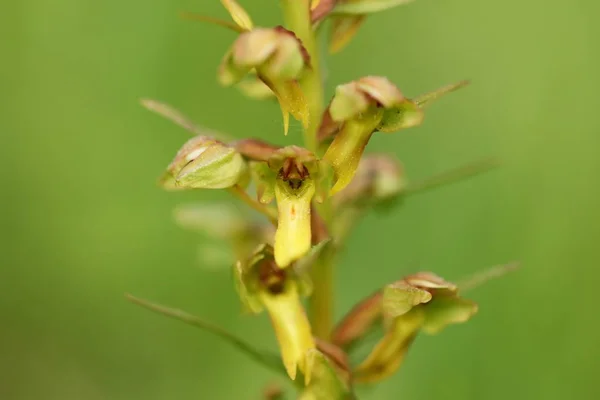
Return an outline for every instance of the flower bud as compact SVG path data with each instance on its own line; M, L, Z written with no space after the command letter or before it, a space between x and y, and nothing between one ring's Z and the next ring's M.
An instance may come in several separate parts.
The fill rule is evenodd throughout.
M290 113L306 127L308 123L308 105L296 80L301 76L305 69L309 68L310 62L308 53L294 33L282 27L270 28L257 28L240 34L233 46L223 60L219 69L219 79L222 84L228 86L241 81L244 76L254 68L259 79L272 90L279 102L283 113L285 133L288 129Z
M368 155L362 158L357 169L356 175L349 185L335 196L335 203L338 207L349 205L357 206L368 205L375 205L383 203L398 196L406 187L406 180L402 166L398 161L391 157L384 155Z
M316 160L313 154L307 150L296 146L290 146L280 150L273 155L269 161L269 165L276 174L276 178L274 190L278 211L278 224L275 236L275 258L279 266L284 268L307 253L310 249L312 236L311 231L311 203L316 190L315 182L318 177L318 168Z
M278 267L273 256L273 250L270 246L262 245L246 263L238 263L236 270L236 279L238 291L243 302L251 311L258 312L262 309L266 309L270 317L280 348L284 365L291 379L295 379L299 368L307 377L307 353L315 347L310 325L300 300L300 290L298 279L293 270L289 269L283 270Z
M233 186L242 180L246 172L246 164L241 155L234 149L215 139L204 136L198 136L189 140L179 151L159 181L165 189L189 189L193 188L210 189L221 189Z
M332 30L330 41L330 51L335 53L344 48L354 36L364 21L367 15L395 7L396 6L411 2L413 0L338 0L335 7L330 11L333 15Z

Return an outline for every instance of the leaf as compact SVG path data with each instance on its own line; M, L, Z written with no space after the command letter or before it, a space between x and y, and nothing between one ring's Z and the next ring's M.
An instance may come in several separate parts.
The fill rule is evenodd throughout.
M258 363L269 369L282 375L287 376L285 369L282 366L281 360L279 356L265 351L256 349L251 345L220 327L178 309L169 308L134 296L130 294L125 295L127 300L154 312L171 318L176 319L211 333L222 339Z
M338 2L337 6L333 9L332 14L359 15L373 13L386 10L394 7L412 2L413 0L364 0L350 3L346 2L344 3Z

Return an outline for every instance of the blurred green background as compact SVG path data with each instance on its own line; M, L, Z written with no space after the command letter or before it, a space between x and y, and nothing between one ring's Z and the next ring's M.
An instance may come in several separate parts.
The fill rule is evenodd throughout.
M301 139L297 124L284 139L277 105L250 101L233 89L221 89L215 81L215 69L234 35L222 29L178 19L178 11L195 11L226 18L217 0L131 1L4 1L0 13L0 123L2 168L0 282L0 400L47 399L259 399L262 385L274 377L212 336L130 305L122 298L125 291L188 310L220 324L263 347L276 348L267 318L241 316L228 271L206 271L200 267L196 254L199 237L176 227L171 218L174 205L198 199L230 199L220 192L167 194L156 187L156 179L188 134L138 106L139 97L155 97L179 107L202 125L238 136L259 136L284 144ZM328 62L329 96L335 85L367 74L388 75L409 97L463 78L472 79L472 86L433 105L423 127L392 135L376 135L368 149L395 153L404 163L410 177L415 180L478 159L496 155L505 163L499 170L411 198L391 213L368 216L352 236L337 276L337 315L376 288L411 272L430 269L451 280L496 264L520 259L523 269L469 294L480 304L480 312L469 324L452 327L438 337L421 337L398 374L362 397L372 399L599 399L597 376L600 370L600 323L594 301L600 266L600 179L600 142L597 93L600 86L600 27L592 18L600 13L596 0L420 1L370 18L350 47ZM280 20L276 1L242 1L260 24L273 25Z

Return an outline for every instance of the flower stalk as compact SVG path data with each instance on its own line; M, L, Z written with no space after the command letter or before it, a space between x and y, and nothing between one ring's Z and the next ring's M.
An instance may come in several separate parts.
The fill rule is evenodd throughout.
M217 69L217 77L222 86L236 86L250 98L278 102L282 113L284 134L288 133L290 115L302 124L304 145L281 146L251 137L237 138L204 129L170 105L145 98L141 104L194 135L182 145L158 182L165 190L225 190L259 214L259 219L227 204L198 204L178 209L175 214L178 225L228 244L233 256L220 254L220 264L232 262L232 275L242 310L250 314L267 313L279 348L279 356L259 351L241 338L189 314L129 296L129 300L151 310L216 334L258 362L294 380L298 400L355 400L354 385L373 384L390 377L402 366L417 335L438 333L450 325L466 322L477 313L478 305L459 296L460 285L452 284L427 271L414 274L388 285L358 303L339 323L334 322L335 277L347 274L336 265L347 238L360 218L371 210L399 206L410 195L478 174L494 166L490 161L472 164L420 181L410 182L400 161L388 154L367 154L370 139L374 134L391 133L418 126L423 122L426 108L437 99L468 84L464 80L409 99L386 77L369 75L338 85L326 108L318 35L325 20L331 21L330 50L337 51L345 47L370 15L409 2L404 0L279 0L286 26L263 27L255 23L237 0L220 0L231 20L189 13L184 16L231 30L236 36ZM504 267L463 282L464 288L473 288L509 269ZM374 334L378 336L367 355L358 360L356 348ZM203 243L202 261L208 263L210 249ZM278 389L269 398L289 397ZM375 254L369 268L379 267Z

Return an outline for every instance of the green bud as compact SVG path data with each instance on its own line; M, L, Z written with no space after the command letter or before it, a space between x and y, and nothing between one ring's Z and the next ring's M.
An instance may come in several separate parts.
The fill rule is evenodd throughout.
M221 189L233 186L242 180L246 172L246 164L241 155L234 149L212 138L204 136L198 136L189 140L179 151L160 181L161 185L167 189L189 189L193 188L212 189Z
M384 155L367 155L361 159L355 176L351 183L335 197L335 203L338 207L343 206L353 206L376 205L383 203L398 196L405 189L407 184L402 166L398 161L391 157Z

